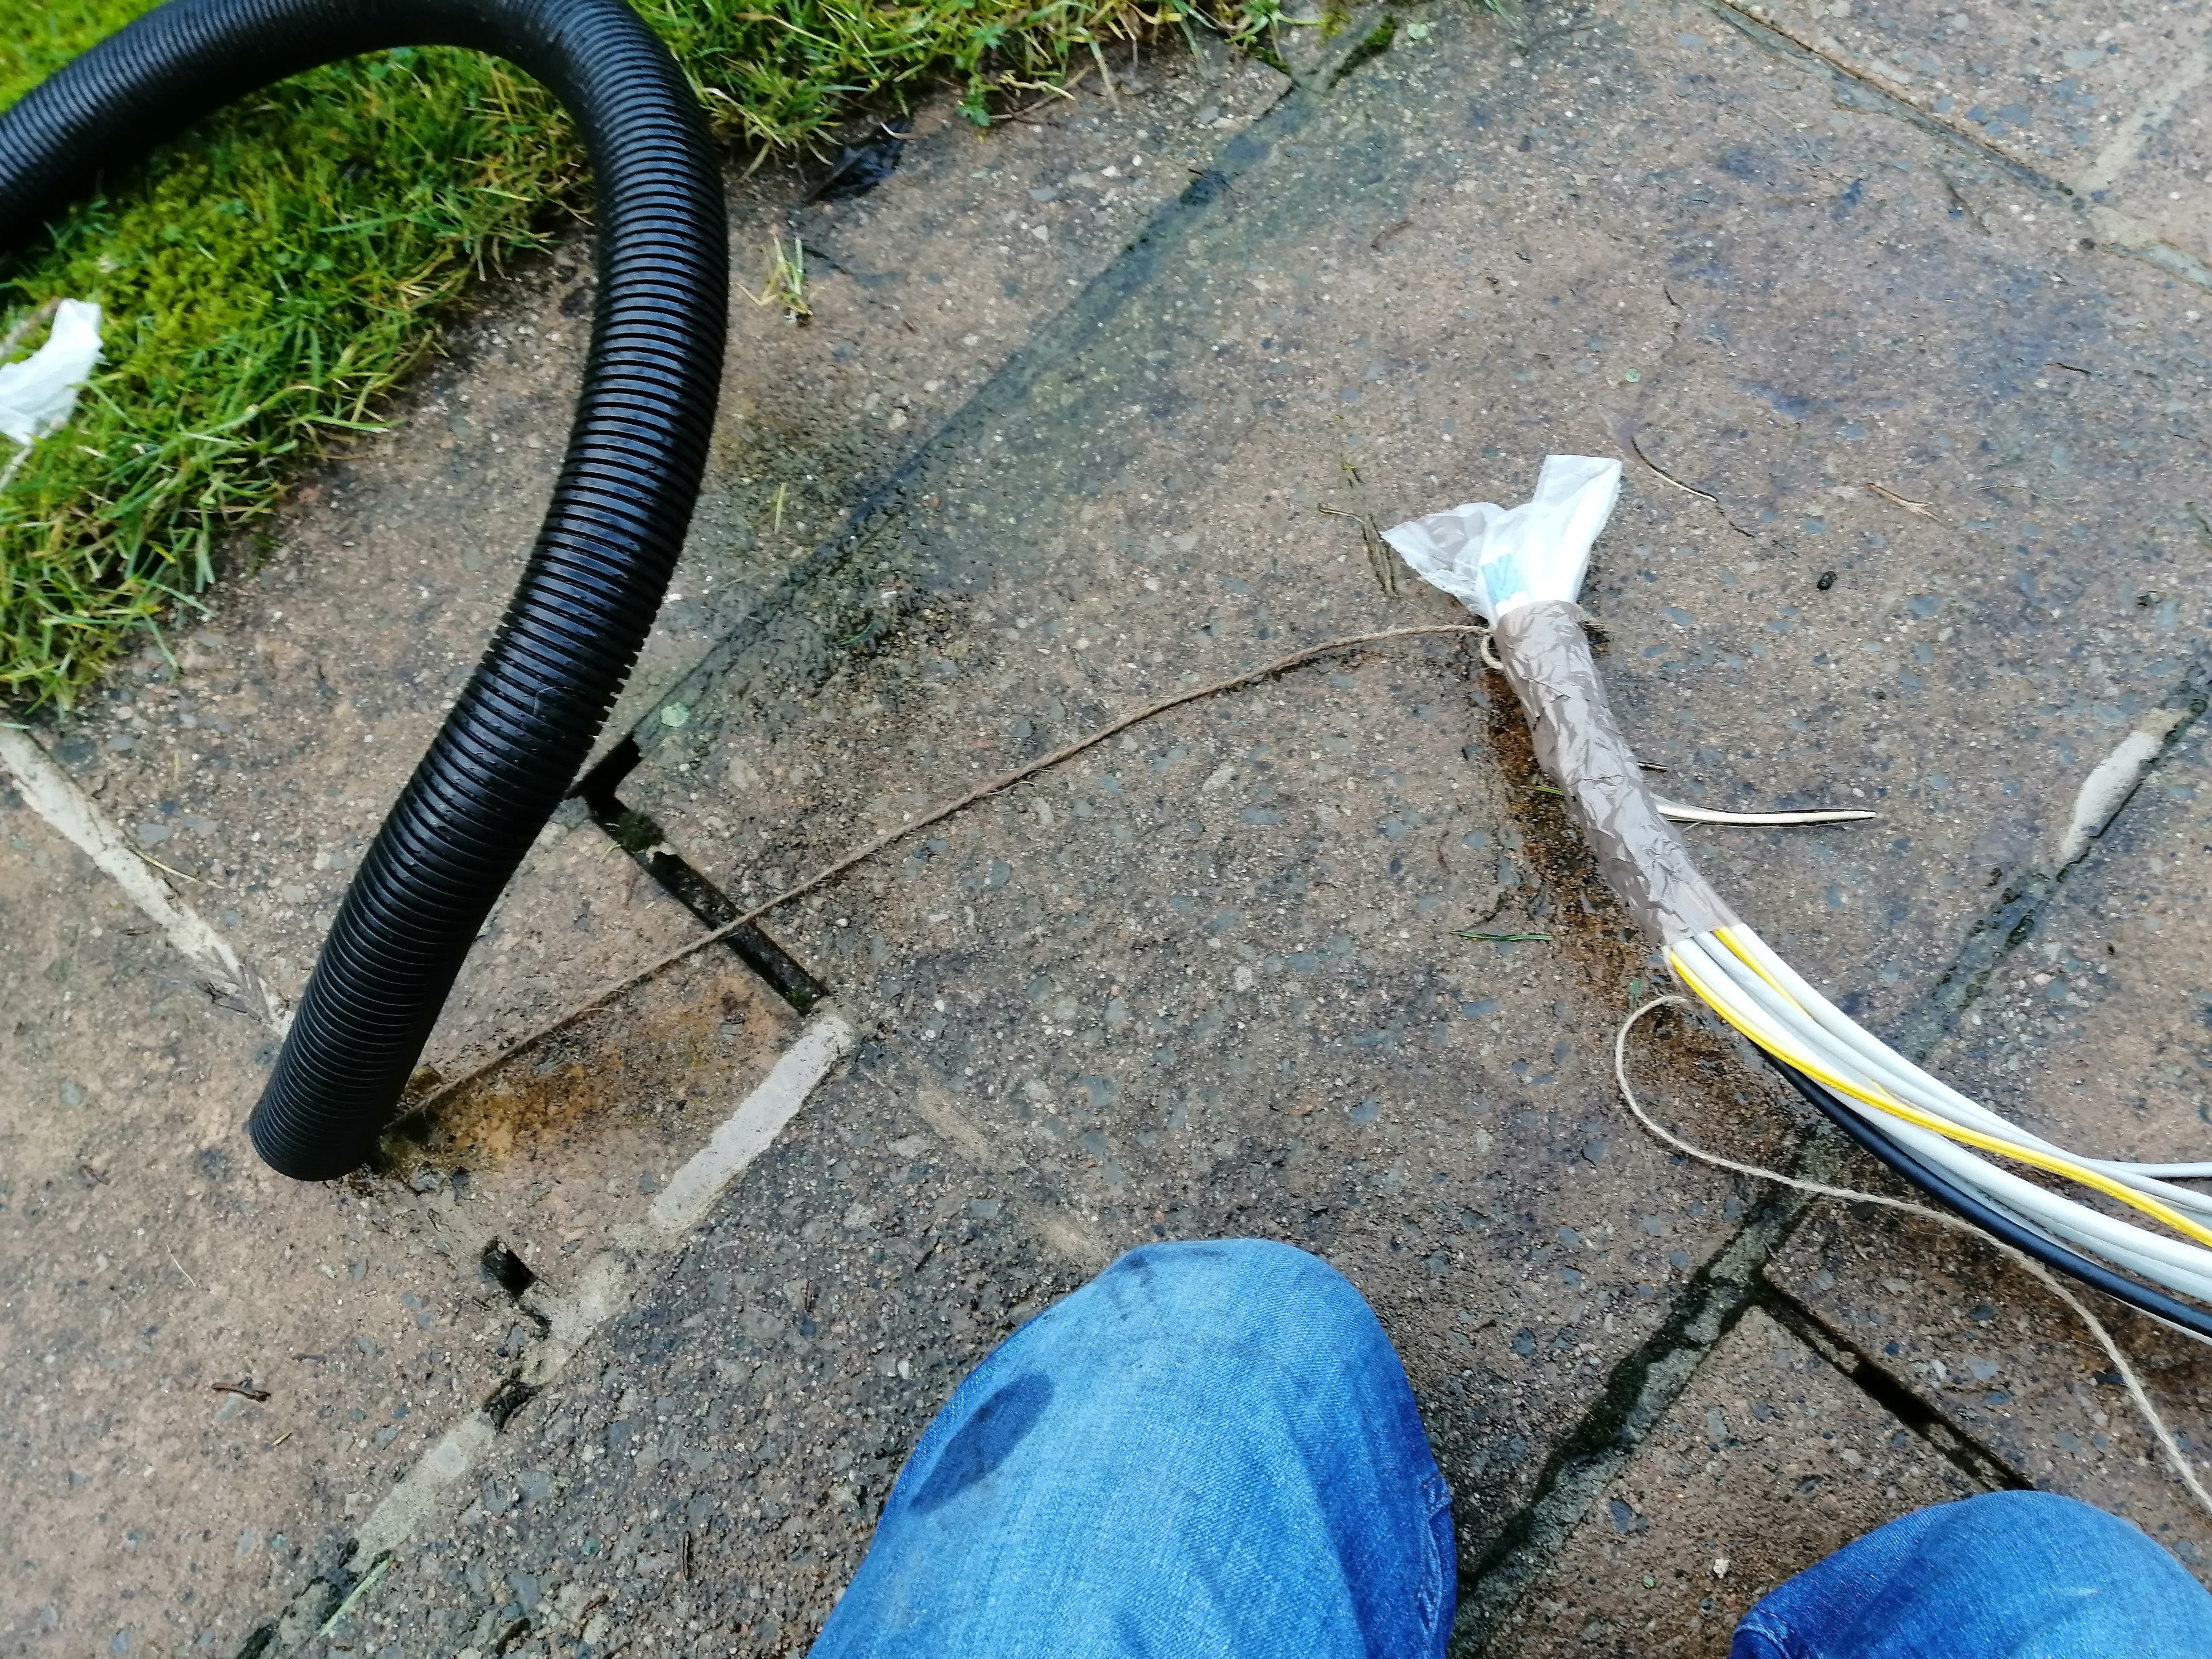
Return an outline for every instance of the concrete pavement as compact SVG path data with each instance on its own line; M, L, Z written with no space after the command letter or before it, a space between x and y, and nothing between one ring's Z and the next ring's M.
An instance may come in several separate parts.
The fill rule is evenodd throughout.
M763 312L738 321L725 447L684 579L591 793L502 915L449 1023L450 1066L726 909L775 890L954 793L1171 690L1217 678L1304 644L1451 619L1455 607L1376 556L1362 521L1525 494L1543 453L1619 453L1630 464L1588 597L1609 686L1638 752L1670 768L1666 791L1694 802L1872 805L1880 822L1803 831L1695 832L1714 883L1802 970L1942 1071L2068 1141L2175 1156L2202 1134L2202 926L2191 866L2205 624L2206 347L2195 198L2154 183L2201 171L2190 112L2207 21L2199 8L2033 27L1985 12L1765 18L1723 4L1528 9L1501 20L1414 9L1371 35L1364 22L1293 81L1219 63L1148 64L1127 97L1085 95L982 141L925 122L910 161L878 192L833 210L772 191L740 208L732 256L793 223L825 253L805 327ZM1413 641L1188 707L994 799L764 922L775 956L827 994L857 1045L696 1229L626 1255L661 1184L810 1028L731 957L526 1054L393 1151L392 1176L348 1201L389 1219L511 1169L508 1210L484 1204L471 1246L513 1228L533 1185L598 1192L588 1214L540 1225L521 1254L544 1310L597 1295L594 1261L623 1272L568 1359L486 1432L465 1480L348 1558L355 1476L309 1462L264 1473L318 1550L201 1587L189 1539L135 1522L161 1617L66 1584L52 1562L10 1640L390 1653L802 1650L860 1553L904 1449L967 1365L1030 1313L1123 1249L1155 1238L1260 1232L1320 1250L1369 1295L1405 1358L1455 1498L1467 1652L1724 1652L1729 1620L1760 1589L1883 1517L1992 1484L2046 1484L2130 1514L2201 1571L2209 1531L2129 1420L2102 1361L2033 1285L1951 1237L1778 1200L1653 1147L1618 1107L1609 1042L1621 1015L1658 981L1534 771L1516 710L1461 642ZM474 325L482 357L465 356L382 444L301 507L295 553L235 587L207 660L164 679L149 666L94 718L43 739L118 822L224 847L244 954L291 990L347 848L327 826L374 823L483 624L372 579L364 538L418 544L457 594L482 526L519 550L543 486L574 277L544 273ZM52 1181L158 1097L119 1072L64 1146L50 1126L93 1097L88 1055L142 1028L156 946L81 994L64 970L9 995L46 998L16 1052L52 1103L21 1115ZM1660 1113L1701 1143L1883 1179L1812 1133L1732 1047L1678 1025L1644 1044L1637 1074ZM288 641L339 636L349 606L431 606L420 640L395 616L322 678L332 713L289 708L238 667ZM258 763L166 787L149 716L266 706ZM103 890L27 812L10 812L15 901L75 962L63 930ZM2212 1406L2196 1351L2142 1322L2120 1322L2174 1425L2201 1447ZM526 1315L464 1369L451 1350L418 1363L454 1421L550 1340ZM2142 732L2150 781L2096 834L2069 836L2100 760ZM58 1264L26 1229L6 1246L27 1331L62 1313ZM250 1097L243 1034L210 1039L204 1139ZM258 1354L288 1341L302 1292L276 1279L241 1329ZM617 1080L548 1113L527 1079ZM149 1160L134 1206L171 1201L178 1176ZM51 1487L19 1510L20 1537L62 1510ZM55 1459L62 1440L27 1428L25 1456Z

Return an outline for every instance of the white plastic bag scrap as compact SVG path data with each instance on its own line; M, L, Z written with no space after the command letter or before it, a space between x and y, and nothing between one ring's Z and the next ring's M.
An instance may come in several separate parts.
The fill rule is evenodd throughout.
M25 447L64 424L71 414L80 389L88 379L100 357L101 310L96 303L65 299L58 306L47 341L28 358L0 368L0 434Z
M1504 612L1534 600L1577 599L1588 567L1590 548L1609 518L1619 492L1621 466L1616 459L1555 454L1546 457L1533 499L1509 510L1487 502L1469 503L1384 530L1382 538L1426 580L1458 598L1493 623Z

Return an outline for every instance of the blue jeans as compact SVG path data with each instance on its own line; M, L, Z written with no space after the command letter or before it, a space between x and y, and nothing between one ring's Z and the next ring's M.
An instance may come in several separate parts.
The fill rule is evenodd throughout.
M1456 1568L1447 1491L1431 1455L1402 1368L1370 1310L1347 1280L1315 1257L1280 1243L1231 1241L1142 1248L1021 1329L969 1376L921 1438L887 1501L872 1547L814 1647L812 1659L1441 1659L1455 1607ZM1733 1659L2202 1659L2212 1655L2212 1598L2140 1531L2085 1505L2039 1493L1996 1493L1920 1512L1875 1532L1787 1583L1751 1610L1737 1635Z
M1784 1583L1750 1609L1735 1633L1730 1659L2204 1659L2212 1654L2212 1596L2171 1556L2135 1526L2077 1500L2038 1492L1999 1492L1923 1510L1887 1524Z

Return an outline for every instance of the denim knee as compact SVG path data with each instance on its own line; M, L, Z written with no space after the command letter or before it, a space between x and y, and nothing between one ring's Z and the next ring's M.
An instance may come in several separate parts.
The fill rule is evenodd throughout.
M874 1545L816 1650L821 1659L912 1655L928 1659L980 1655L1119 1659L1144 1653L1441 1656L1454 1609L1456 1566L1448 1491L1432 1457L1405 1373L1375 1316L1351 1283L1321 1259L1281 1243L1229 1239L1141 1247L1015 1333L967 1378L917 1444L886 1504Z
M1240 1334L1272 1328L1285 1303L1294 1301L1317 1315L1349 1318L1369 1311L1356 1288L1327 1261L1294 1246L1266 1239L1231 1238L1147 1244L1122 1255L1093 1282L1118 1304L1180 1324L1196 1316L1216 1321L1227 1310L1230 1330Z
M2121 1589L2142 1583L2145 1575L2193 1583L2184 1568L2137 1527L2088 1503L2040 1490L1991 1492L1923 1511L1908 1520L1927 1520L1921 1547L1942 1553L1964 1571L1997 1570L2017 1574L2031 1563L2043 1562L2085 1581Z
M2027 1650L2056 1659L2197 1659L2212 1650L2212 1598L2172 1557L2133 1524L2076 1500L2042 1492L2000 1492L1924 1509L1875 1530L1784 1583L1747 1613L1731 1650L1738 1659L1996 1659Z

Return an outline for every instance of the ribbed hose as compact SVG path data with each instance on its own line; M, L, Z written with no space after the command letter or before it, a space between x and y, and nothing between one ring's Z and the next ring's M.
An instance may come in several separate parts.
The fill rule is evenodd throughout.
M0 255L21 248L107 168L123 166L236 97L322 64L392 47L442 44L507 58L561 97L580 131L596 179L599 284L592 343L563 466L526 571L487 652L363 860L336 921L248 1130L262 1158L288 1176L329 1180L359 1165L388 1123L469 949L490 908L575 776L640 651L675 566L697 495L716 405L727 322L726 228L719 169L696 101L662 43L621 0L172 0L73 62L0 117Z

